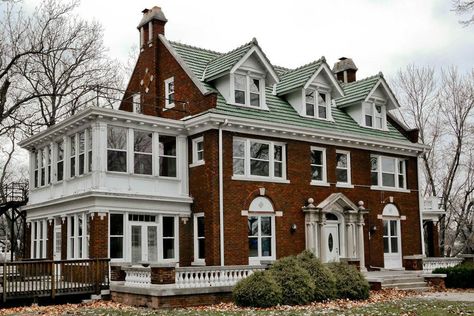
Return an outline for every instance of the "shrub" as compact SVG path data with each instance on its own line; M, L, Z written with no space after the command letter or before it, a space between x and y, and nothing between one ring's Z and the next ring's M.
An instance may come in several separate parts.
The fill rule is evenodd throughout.
M306 250L297 256L297 258L300 266L306 270L307 270L315 286L313 300L317 301L321 301L331 299L336 296L336 280L333 274L329 268L323 264L321 262L318 258L316 258L312 252Z
M349 265L345 263L330 263L329 266L333 274L336 279L336 289L338 298L345 298L353 300L358 300L367 299L369 296L369 291L370 287L368 282L362 274L353 266Z
M298 260L294 256L290 256L281 259L275 262L270 269L270 273L282 290L282 304L289 305L301 305L309 303L313 300L315 286L309 273L303 268L299 264Z
M282 300L282 291L279 286L266 270L266 272L258 271L237 283L233 290L233 298L236 304L240 306L259 307L271 307L280 304Z
M445 284L447 288L474 288L474 263L470 263L466 262L453 267L445 268L439 268L435 269L432 273L437 274L446 274Z

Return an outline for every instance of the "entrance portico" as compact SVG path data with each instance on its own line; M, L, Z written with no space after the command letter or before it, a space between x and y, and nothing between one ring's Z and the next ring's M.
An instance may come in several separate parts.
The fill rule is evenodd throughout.
M365 269L364 250L364 239L363 232L364 220L363 215L367 212L362 204L358 207L342 193L333 193L315 207L313 198L308 198L308 205L302 208L305 215L306 248L312 252L324 262L339 261L342 259L359 259L361 269Z

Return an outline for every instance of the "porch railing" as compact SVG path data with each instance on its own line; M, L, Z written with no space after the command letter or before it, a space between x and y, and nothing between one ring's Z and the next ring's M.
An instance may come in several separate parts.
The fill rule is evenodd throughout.
M148 267L130 267L128 268L123 268L126 274L125 279L125 284L126 286L137 287L150 287L151 283L151 269Z
M247 277L256 271L261 271L265 268L261 266L223 266L225 267L217 266L205 266L203 267L188 267L176 268L176 286L179 288L193 288L206 287L229 286L233 286L239 281Z
M2 297L4 302L8 299L27 297L40 297L49 296L53 298L59 295L82 294L99 294L101 290L109 288L109 259L82 259L80 260L61 260L57 261L47 260L32 260L5 262L0 266L1 288Z
M464 258L450 257L426 257L428 258L423 258L423 272L426 273L430 273L434 270L438 268L443 268L452 267L457 265L463 262Z

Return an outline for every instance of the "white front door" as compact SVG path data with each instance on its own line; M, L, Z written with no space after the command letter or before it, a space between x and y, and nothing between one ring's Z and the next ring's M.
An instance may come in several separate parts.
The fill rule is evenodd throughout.
M340 249L339 244L339 231L338 224L334 223L329 223L325 225L325 226L326 256L326 262L339 261L339 253Z
M400 226L400 219L384 219L383 222L383 234L384 256L384 267L390 269L397 269L402 268L401 251Z
M158 259L158 227L156 223L142 223L139 225L131 225L131 255L132 263L149 262L156 262Z

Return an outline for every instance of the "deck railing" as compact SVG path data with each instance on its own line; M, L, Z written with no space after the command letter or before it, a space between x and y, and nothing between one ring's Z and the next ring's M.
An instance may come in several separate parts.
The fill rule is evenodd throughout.
M1 270L0 277L2 277L1 287L2 297L4 302L8 299L26 297L40 297L49 296L53 298L59 295L82 294L100 294L101 290L109 288L109 259L82 259L80 260L61 260L57 261L47 260L30 260L9 262L5 262L0 266Z
M247 277L256 271L260 271L264 270L264 266L204 266L202 267L184 267L176 269L176 286L179 288L196 288L205 287L228 286L233 286L239 281Z
M426 273L430 273L434 270L438 268L443 268L452 267L457 265L463 262L464 258L450 257L426 257L428 258L423 258L423 272Z
M126 274L125 279L125 284L126 286L137 287L150 287L151 283L151 269L148 267L129 267L122 270L124 270Z

